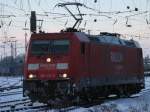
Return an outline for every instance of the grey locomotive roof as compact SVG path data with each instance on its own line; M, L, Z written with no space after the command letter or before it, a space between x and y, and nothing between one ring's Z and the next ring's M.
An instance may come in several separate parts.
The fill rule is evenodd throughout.
M90 40L90 41L94 42L107 44L118 45L126 46L130 47L134 47L141 48L138 42L134 40L130 39L132 40L129 40L121 39L121 35L119 34L112 34L111 36L111 33L106 34L108 33L103 33L105 34L100 35L102 34L98 35L87 35Z
M83 42L91 42L103 44L119 45L123 46L132 47L141 48L138 42L136 41L131 39L131 40L122 39L120 34L117 33L113 33L103 32L99 35L92 35L86 34L82 32L75 32L75 34L80 41Z

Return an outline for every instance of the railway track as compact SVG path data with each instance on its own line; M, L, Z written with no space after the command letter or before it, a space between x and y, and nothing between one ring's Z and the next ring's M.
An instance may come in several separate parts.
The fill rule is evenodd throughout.
M10 90L22 88L22 85L17 85L19 86L15 86L3 87L0 88L0 92L7 91L5 90L9 91Z
M40 105L38 106L27 106L15 108L9 108L1 110L0 112L11 112L24 111L32 112L35 111L47 110L48 106L46 105Z
M88 108L94 106L99 105L107 101L111 101L118 98L114 97L111 97L107 99L106 99L102 97L101 97L97 99L89 102L81 102L78 104L76 104L69 106L57 109L55 109L59 112L63 112L74 111L78 111L79 108ZM53 109L52 107L51 109Z
M119 98L115 97L111 97L107 99L99 99L92 102L86 102L75 105L66 105L66 107L60 108L56 109L58 108L53 108L45 104L39 105L31 105L32 102L27 98L20 100L16 100L4 102L0 102L0 106L1 110L0 112L7 112L18 111L33 112L42 111L40 112L45 111L47 111L51 109L54 109L59 112L66 112L74 110L73 111L79 110L78 109L83 107L86 108L90 108L88 107L99 105L103 103L104 102L106 102L111 101ZM149 89L148 90L146 89L142 92L148 91ZM133 98L135 97L130 97Z
M44 111L52 109L55 109L59 111L60 112L67 112L73 110L75 110L81 107L88 107L92 105L94 105L97 103L93 103L93 102L89 104L90 103L81 103L77 105L73 106L72 104L68 105L63 105L63 107L59 105L60 106L56 105L55 104L55 108L44 104L43 105L39 105L35 106L31 104L33 103L27 98L26 98L19 100L15 100L3 102L0 102L0 110L1 108L0 112L4 112L19 111L33 112L36 111L34 112L39 111ZM101 102L97 102L98 105Z
M2 102L0 102L0 112L11 112L16 111L14 112L19 111L27 111L31 112L35 110L35 112L39 110L48 110L49 107L47 105L43 104L35 105L35 107L29 98L24 98L22 99L13 100Z
M0 112L4 112L21 111L29 112L46 111L52 109L56 109L56 111L58 110L58 112L66 112L74 110L75 111L80 108L85 107L83 108L88 108L94 106L102 104L104 102L112 101L113 100L117 99L119 98L112 97L111 98L98 100L93 102L86 102L82 103L75 105L77 104L71 105L66 105L66 107L64 106L65 107L58 106L58 109L57 108L53 108L49 106L44 104L36 105L32 105L32 102L27 98L26 98L15 100L8 101L4 102L0 102ZM2 92L0 95L0 97L13 95L20 94L23 92L16 89L20 88L22 88L22 86L18 86L14 87L10 86L12 87L2 88L6 90L8 89L6 88L11 88L7 90L13 90L15 88L17 91L11 92L4 92L6 93ZM146 92L150 91L150 88L145 88L147 89L143 89L140 93L136 94L135 93L135 97L138 97ZM134 98L134 94L133 97L131 96L130 98Z
M24 108L28 106L29 104L30 106L32 102L27 98L23 98L25 99L12 100L10 101L0 102L0 112L10 112L14 110L19 108L23 108L24 106Z
M22 99L12 100L8 101L0 102L0 108L11 107L9 106L21 104L25 102L32 102L28 99L30 98L24 98Z
M114 95L115 96L111 95L113 96L106 99L105 98L101 98L98 100L96 100L92 102L87 103L89 102L78 104L80 105L77 105L70 107L59 109L59 112L66 112L74 110L75 112L76 110L79 111L77 109L84 107L82 108L88 108L94 106L101 105L102 103L111 101L119 99L119 98ZM149 92L150 90L150 88L146 89L144 89L139 93L136 94L132 96L132 95L128 97L121 97L124 98L133 98L138 97L142 95L146 92Z
M24 92L20 91L12 91L14 92L10 92L0 93L0 97L13 95L22 94Z

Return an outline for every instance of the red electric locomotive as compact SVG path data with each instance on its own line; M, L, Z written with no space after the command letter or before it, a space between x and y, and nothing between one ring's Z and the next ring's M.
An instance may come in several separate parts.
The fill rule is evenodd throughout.
M54 99L58 98L62 99L68 97L73 99L77 97L83 99L96 97L101 96L107 96L110 94L125 95L129 95L140 91L144 86L144 80L143 61L142 50L137 42L133 40L125 40L120 38L121 35L114 33L110 33L104 32L99 35L91 35L80 32L73 30L69 30L58 33L32 33L25 58L24 75L23 87L24 95L28 96L33 100L38 100L44 102Z

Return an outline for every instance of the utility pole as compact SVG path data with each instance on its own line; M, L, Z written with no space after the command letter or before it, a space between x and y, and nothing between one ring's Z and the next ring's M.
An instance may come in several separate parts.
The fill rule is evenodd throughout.
M2 48L3 53L1 55L1 62L5 57L5 45L1 45L0 47Z
M16 58L17 54L17 40L14 41L15 45L15 51L14 58Z
M22 29L25 31L24 37L25 35L25 41L24 39L25 47L25 52L26 54L27 46L27 32L26 31L30 29L28 27L27 29L25 25L25 28Z
M17 54L17 48L15 47L17 47L16 43L17 45L17 40L10 40L11 50L11 56L14 60L16 58ZM17 38L15 37L9 37L12 39Z
M15 73L14 69L15 65L15 61L14 60L16 57L17 53L16 48L16 44L17 40L10 40L11 54L11 58L10 67L10 71L13 75ZM10 38L14 38L16 37L12 37Z
M3 55L4 63L7 63L6 55L7 57L6 53L6 49L5 46L6 42L3 42L4 46L3 44Z
M13 62L14 51L13 50L13 42L11 40L10 44L11 50L11 62Z
M1 62L3 58L1 54Z

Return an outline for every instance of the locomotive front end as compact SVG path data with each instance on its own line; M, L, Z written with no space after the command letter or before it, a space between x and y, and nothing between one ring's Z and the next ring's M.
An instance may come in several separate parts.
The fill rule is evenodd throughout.
M25 67L25 73L23 85L24 96L28 96L33 100L38 100L44 102L45 102L49 99L65 94L68 90L69 84L69 58L70 45L70 41L69 39L64 37L65 36L60 36L52 34L52 37L49 33L49 35L45 35L42 39L39 34L34 34L31 38L26 58Z

